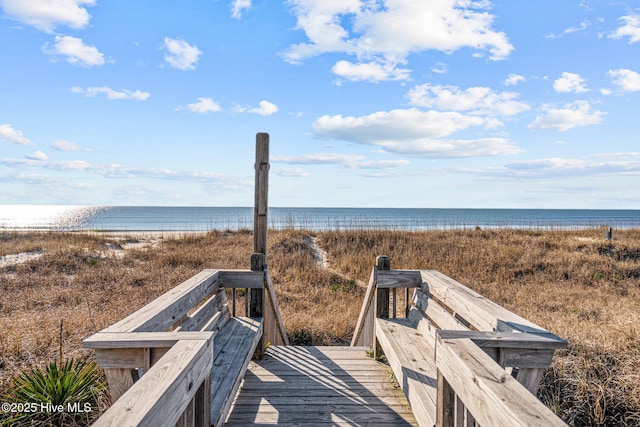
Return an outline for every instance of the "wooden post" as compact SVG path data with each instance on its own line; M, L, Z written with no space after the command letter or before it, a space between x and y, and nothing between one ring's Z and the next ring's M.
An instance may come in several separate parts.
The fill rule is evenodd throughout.
M378 288L376 282L376 318L389 318L389 305L390 289L386 288L382 289ZM390 270L390 258L387 256L377 256L376 261L376 268L378 271L383 270ZM377 359L381 356L382 351L374 331L374 358Z
M256 137L255 190L254 221L254 253L261 253L266 255L267 241L267 229L268 225L267 221L268 205L268 174L270 166L269 163L269 133L258 133Z
M438 368L437 373L437 397L436 420L436 427L445 427L454 426L455 414L455 407L456 397L453 390Z
M389 303L390 289L386 288L387 289L377 289L377 303L376 317L381 318L389 318ZM376 259L376 265L378 270L390 270L390 258L387 256L378 256Z
M256 138L255 185L254 224L254 241L253 254L251 258L251 271L265 271L267 264L266 256L267 250L268 206L268 174L270 166L269 163L269 133L257 133ZM260 289L251 289L249 317L264 317L265 307L264 287ZM265 349L264 333L256 349L256 356L261 358Z

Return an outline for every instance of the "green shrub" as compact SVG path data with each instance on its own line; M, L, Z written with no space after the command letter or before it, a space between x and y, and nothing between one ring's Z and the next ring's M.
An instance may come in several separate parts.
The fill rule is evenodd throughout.
M8 393L5 400L10 404L15 404L10 411L6 411L2 414L1 425L28 425L45 425L49 426L88 425L98 416L99 402L107 387L96 363L70 359L63 363L53 362L44 369L36 368L29 372L24 372L13 380L13 386Z

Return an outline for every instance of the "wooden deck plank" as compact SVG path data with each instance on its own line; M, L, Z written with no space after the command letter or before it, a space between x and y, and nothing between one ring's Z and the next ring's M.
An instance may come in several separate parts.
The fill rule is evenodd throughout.
M251 362L226 424L230 426L249 425L267 425L271 424L304 426L321 425L346 425L353 426L378 425L417 426L412 412L399 386L393 382L391 369L367 356L364 347L275 347L269 347L263 360Z

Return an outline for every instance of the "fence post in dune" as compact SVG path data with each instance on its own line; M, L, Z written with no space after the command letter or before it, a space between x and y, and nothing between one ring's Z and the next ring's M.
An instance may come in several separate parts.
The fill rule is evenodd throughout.
M375 318L389 318L389 305L390 289L386 288L377 288L376 293L376 311ZM376 261L376 268L378 271L391 269L390 257L386 256L377 256ZM382 350L378 342L377 338L374 338L374 358L378 358L382 352Z
M255 186L253 251L254 253L251 258L251 271L263 271L267 268L266 253L267 244L268 208L268 174L270 166L269 163L269 133L257 133L256 138ZM264 306L265 301L264 288L259 289L251 289L250 308L249 317L264 317ZM264 353L265 347L264 337L262 338L256 350L256 354L259 358Z

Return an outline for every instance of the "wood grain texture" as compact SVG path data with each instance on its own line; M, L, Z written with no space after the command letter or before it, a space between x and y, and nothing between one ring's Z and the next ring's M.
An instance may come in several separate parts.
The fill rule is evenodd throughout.
M469 339L454 339L437 342L436 355L436 362L437 368L480 425L501 427L526 426L536 427L542 425L549 426L567 426L555 414L513 378L509 375L475 344Z
M211 348L212 342L203 340L190 340L177 342L159 362L155 365L108 409L93 425L98 427L107 426L168 425L173 425L177 423L195 395L200 386L209 374L213 355Z
M262 335L263 329L262 319L240 318L230 318L225 327L214 337L214 359L211 371L211 402L210 409L212 425L219 426L223 424L242 380L247 367Z
M468 322L477 330L488 331L515 331L524 332L553 334L541 327L517 315L493 302L449 277L435 270L421 270L422 284L423 291L434 297ZM561 341L560 337L555 338Z
M437 375L434 357L435 350L432 343L417 332L412 323L407 319L376 319L376 336L393 371L412 409L418 424L422 427L432 427L436 421L436 407Z
M182 318L205 297L215 291L218 287L219 275L218 270L204 270L164 294L126 318L105 329L104 332L154 332L166 331L176 322Z
M273 346L267 350L264 359L251 362L240 391L228 419L227 426L265 425L270 424L291 425L408 426L416 425L410 409L397 385L393 382L388 367L366 356L364 347L315 347Z
M289 345L289 341L278 305L278 304L273 283L268 269L264 271L266 294L266 310L264 322L265 330L264 334L267 342L271 345Z
M363 346L372 348L374 344L375 316L376 277L377 271L375 267L374 267L370 276L364 299L351 343L351 346Z

